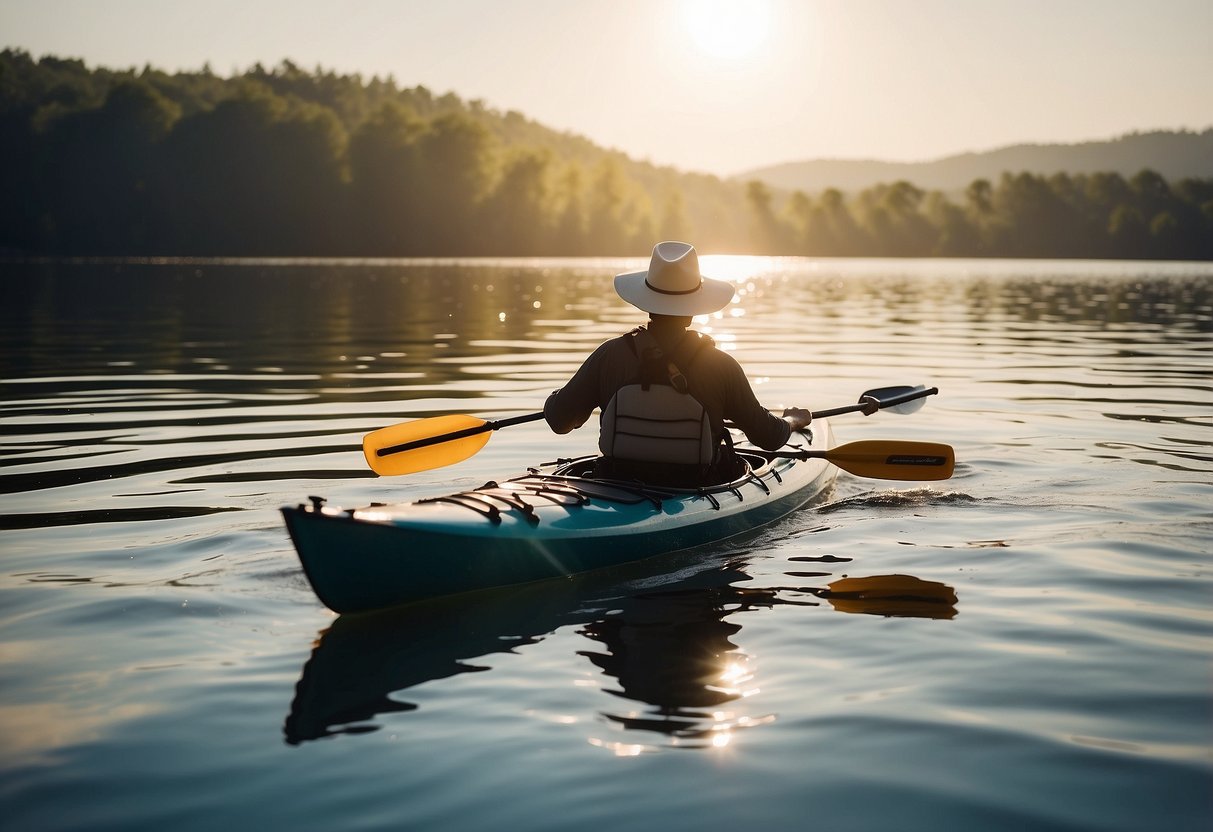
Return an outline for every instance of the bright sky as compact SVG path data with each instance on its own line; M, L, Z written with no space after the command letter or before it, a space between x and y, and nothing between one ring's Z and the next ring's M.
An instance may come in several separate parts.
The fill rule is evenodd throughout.
M0 46L85 60L90 66L197 69L207 62L221 75L288 58L304 67L394 76L399 83L484 102L657 163L727 176L767 164L823 157L922 160L1020 142L1072 142L1113 137L1133 130L1213 127L1213 0L592 0L0 0Z

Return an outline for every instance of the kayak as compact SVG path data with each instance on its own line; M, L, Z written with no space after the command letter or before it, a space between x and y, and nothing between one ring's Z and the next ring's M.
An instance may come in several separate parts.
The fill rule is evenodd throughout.
M395 505L379 504L353 509L334 508L318 497L282 512L309 583L323 603L338 613L362 612L466 592L523 584L618 566L665 553L694 552L774 522L823 495L833 482L835 466L859 477L908 481L947 480L954 471L955 451L947 444L912 441L862 440L835 447L828 418L846 413L915 413L938 388L920 385L877 388L863 393L857 403L811 413L812 426L796 433L775 453L749 446L735 429L733 443L743 463L743 473L731 482L707 487L671 488L592 476L596 456L547 463L509 479L460 492ZM455 464L477 453L495 430L544 418L539 412L492 421L456 414L421 419L377 429L363 437L363 454L370 468L382 476L398 476Z
M327 505L321 497L281 511L310 585L324 604L337 613L363 612L452 594L532 582L603 569L663 554L709 547L779 519L823 495L833 482L836 468L819 455L834 446L828 421L821 419L795 434L781 453L809 452L796 457L766 453L737 440L736 449L746 466L743 475L729 483L698 488L653 487L638 482L591 478L594 456L563 460L473 489L404 503L341 509Z

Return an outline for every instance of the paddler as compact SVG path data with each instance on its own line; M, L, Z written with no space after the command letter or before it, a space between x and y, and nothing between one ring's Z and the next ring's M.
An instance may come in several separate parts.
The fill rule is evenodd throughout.
M551 393L544 406L544 418L555 433L564 434L584 424L595 408L601 409L599 446L602 454L594 473L599 476L637 480L654 485L694 486L727 482L742 474L742 464L734 452L724 422L732 421L754 445L772 452L785 444L793 432L809 425L812 416L806 408L787 408L779 418L759 403L742 368L732 356L716 348L711 338L689 329L693 317L718 311L730 303L735 292L731 283L702 276L693 245L668 240L655 245L648 270L616 275L613 285L620 298L650 315L648 323L598 346L565 386Z

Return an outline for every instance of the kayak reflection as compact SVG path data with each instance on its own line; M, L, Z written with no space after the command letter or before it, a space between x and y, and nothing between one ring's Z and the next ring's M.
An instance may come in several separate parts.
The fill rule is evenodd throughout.
M696 747L727 744L734 731L774 721L774 715L741 713L739 707L758 686L752 661L736 644L739 614L781 605L823 606L846 612L945 619L955 616L956 595L948 586L903 575L839 579L824 587L749 588L743 562L702 563L652 588L653 575L637 581L593 576L439 599L369 614L339 616L321 635L301 674L284 728L285 742L294 745L328 736L375 732L379 715L415 710L418 705L393 698L394 693L458 674L492 669L478 660L537 642L569 625L601 648L579 652L613 681L605 692L640 704L643 708L601 715L617 727L661 733L674 745Z

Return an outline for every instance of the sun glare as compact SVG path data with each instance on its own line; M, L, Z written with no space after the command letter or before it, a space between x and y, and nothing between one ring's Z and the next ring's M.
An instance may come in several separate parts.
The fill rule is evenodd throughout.
M683 20L692 40L698 49L709 56L722 59L735 59L750 56L759 50L767 39L769 31L769 13L766 5L758 0L684 0L682 7Z

